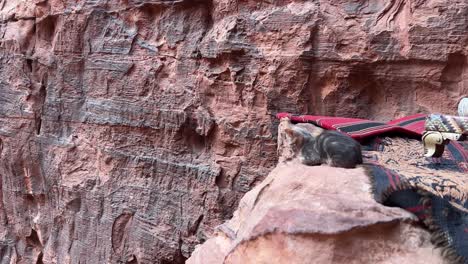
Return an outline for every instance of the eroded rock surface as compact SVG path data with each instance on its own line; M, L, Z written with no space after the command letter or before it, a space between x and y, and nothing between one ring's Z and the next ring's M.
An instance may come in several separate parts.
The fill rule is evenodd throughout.
M214 227L230 217L240 198L263 179L276 163L276 126L271 115L279 111L363 117L385 120L416 112L439 111L454 113L457 100L468 93L467 28L468 3L464 0L452 1L427 0L363 1L281 1L95 0L2 0L0 4L0 31L2 35L0 49L0 258L2 263L182 263L199 243L204 241L212 232Z
M232 219L218 227L216 235L197 248L186 263L193 264L244 263L426 263L444 263L439 250L434 248L430 241L430 234L415 223L415 217L402 209L383 206L375 201L371 194L371 186L362 168L352 169L333 168L326 166L311 167L294 162L279 164L264 181L245 195Z

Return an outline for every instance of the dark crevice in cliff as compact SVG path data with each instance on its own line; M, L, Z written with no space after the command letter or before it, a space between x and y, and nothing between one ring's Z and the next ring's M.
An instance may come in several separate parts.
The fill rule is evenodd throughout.
M126 264L138 264L138 260L136 256L134 255L132 255L129 260L126 261Z
M36 263L37 264L44 264L43 259L43 253L41 252L38 257Z
M29 58L27 58L26 61L27 71L30 73L34 72L33 71L33 60Z
M213 27L214 23L213 14L213 1L211 0L206 0L204 6L205 6L203 16L204 14L203 25L203 30L195 48L191 57L194 58L199 59L203 57L202 56L200 49L200 44L204 42L205 37L210 31ZM198 59L196 62L197 67L198 69L201 63Z
M214 24L213 16L212 11L213 13L213 1L211 0L207 1L206 2L206 9L204 24L205 27L201 37L200 40L203 40L206 35L212 28Z
M27 237L26 238L26 243L30 246L34 247L35 248L40 248L42 247L42 243L40 241L39 237L37 233L34 229L31 229L31 232L29 236Z
M46 98L47 96L46 82L47 84L47 75L45 75L41 83L41 85L38 94L38 102L40 106L40 108L36 114L35 112L36 120L36 134L40 136L42 128L43 123L42 116L44 112Z
M0 248L0 261L2 261L2 263L9 263L6 261L9 257L9 247L6 245L2 245Z
M36 135L40 135L41 134L42 120L41 115L38 115L36 118Z
M143 3L138 4L138 2L136 0L137 3L135 7L136 8L158 7L172 7L188 1L184 0L162 0L160 1L155 1L149 2L143 1Z
M221 189L225 189L225 188L229 187L230 182L229 181L229 177L226 173L225 169L221 169L220 173L219 173L215 179L215 183L217 187Z
M75 239L74 241L73 237L75 233L75 225L76 225L75 221L71 221L69 224L69 234L68 241L70 241L67 251L70 254L75 243Z
M36 27L38 28L37 33L37 37L42 40L43 40L51 45L52 45L53 39L55 35L56 27L58 18L57 15L49 15L44 18L38 21Z
M183 254L182 249L183 241L181 237L179 239L179 246L174 257L174 263L185 263L188 258L188 255L186 258Z
M35 5L41 7L46 7L50 6L49 4L49 0L39 0L35 2Z
M80 211L81 207L81 197L80 199L79 197L72 200L66 204L66 209L69 211L76 213Z
M160 264L181 264L185 263L188 258L183 255L182 250L182 245L183 243L182 238L179 238L179 242L178 240L179 245L178 249L175 251L173 256L172 259L162 259L160 262Z
M197 232L203 220L204 216L203 214L198 217L198 218L192 225L189 229L188 232L188 236L196 235Z
M232 208L236 208L237 204L237 199L240 199L234 195L230 195L229 196L228 191L225 191L218 199L217 203L221 206L218 207L221 208L220 219L229 219L233 216L234 210L232 210Z
M34 22L30 31L28 34L28 41L26 41L26 54L29 56L33 56L35 52L36 46L36 40L37 24L38 23ZM26 63L30 63L30 68L32 73L32 63L31 59L27 59Z

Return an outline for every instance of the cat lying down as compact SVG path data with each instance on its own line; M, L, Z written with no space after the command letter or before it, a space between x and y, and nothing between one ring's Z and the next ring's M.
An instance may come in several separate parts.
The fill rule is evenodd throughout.
M288 118L282 118L280 124L280 133L284 133L278 137L278 147L285 147L279 145L289 144L291 151L289 158L297 157L304 165L314 165L327 164L332 167L351 168L355 168L357 164L362 164L362 157L361 146L357 141L346 135L337 131L325 130L312 124L304 123L293 125Z

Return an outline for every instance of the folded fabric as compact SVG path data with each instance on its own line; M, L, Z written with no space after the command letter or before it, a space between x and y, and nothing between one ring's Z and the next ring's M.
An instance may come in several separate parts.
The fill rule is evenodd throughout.
M467 160L468 144L455 142L451 142L441 158L436 159L423 157L421 153L414 149L420 147L420 142L417 140L398 137L391 137L382 138L378 137L363 148L364 164L369 173L373 188L374 199L385 205L400 207L415 214L428 228L432 233L432 241L435 245L443 248L445 256L455 263L468 263L468 180L466 176L468 172Z
M329 130L335 130L346 133L355 139L360 140L390 132L395 133L400 133L404 135L415 136L420 136L424 131L424 125L427 115L423 114L418 114L391 121L387 123L355 118L347 118L323 116L301 115L295 115L287 113L279 113L275 116L279 119L287 117L294 123L311 123Z
M455 116L435 114L430 114L426 120L425 125L425 131L433 131L451 133L464 134L468 134L468 117Z

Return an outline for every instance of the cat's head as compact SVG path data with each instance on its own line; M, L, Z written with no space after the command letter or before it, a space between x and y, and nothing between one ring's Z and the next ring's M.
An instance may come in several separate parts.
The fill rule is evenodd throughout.
M280 161L285 161L293 159L299 156L302 148L306 145L313 143L315 139L323 130L310 124L299 124L295 125L287 118L283 118L280 122L278 137L278 153Z

